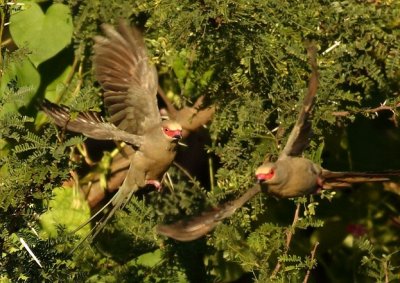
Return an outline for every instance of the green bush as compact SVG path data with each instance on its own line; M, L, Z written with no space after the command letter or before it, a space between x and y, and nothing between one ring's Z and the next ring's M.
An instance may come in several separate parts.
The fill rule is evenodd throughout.
M317 43L320 81L313 121L314 136L305 156L332 170L377 171L400 168L400 154L397 109L400 104L400 1L249 1L245 0L197 1L178 0L160 1L81 1L64 1L26 1L15 4L1 2L0 158L0 245L1 249L0 280L6 282L229 282L240 279L246 282L297 282L306 279L312 282L393 282L399 279L399 183L365 184L333 193L305 197L294 200L278 200L266 195L259 195L204 238L188 243L180 243L157 235L154 231L155 224L197 214L209 206L239 196L254 182L253 173L266 156L276 157L285 141L295 120L305 92L310 71L304 41L311 40ZM93 36L100 33L99 25L104 22L115 24L121 18L126 18L145 30L146 43L159 72L160 84L176 105L193 102L201 95L205 95L207 105L216 104L216 114L207 132L211 141L205 145L208 161L201 172L209 172L209 178L193 181L173 166L169 172L174 184L174 192L140 194L126 207L91 245L87 242L73 254L68 253L88 230L75 234L70 232L90 215L81 192L67 182L72 170L82 177L98 168L85 165L81 136L65 132L51 124L37 108L43 98L69 105L76 111L102 111L101 92L93 77L91 61ZM21 243L22 237L43 266L37 264ZM287 230L293 233L289 250L285 248ZM99 144L88 143L88 151L98 151ZM291 225L297 206L300 219ZM106 157L112 149L100 148ZM317 243L316 254L311 253ZM312 269L309 279L305 275Z

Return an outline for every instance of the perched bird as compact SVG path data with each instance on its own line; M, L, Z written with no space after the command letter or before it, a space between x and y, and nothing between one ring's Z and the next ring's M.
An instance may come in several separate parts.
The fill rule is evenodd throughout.
M175 157L177 144L182 136L182 128L180 124L172 120L162 120L159 111L156 98L158 85L158 80L156 68L149 60L143 37L137 29L129 27L126 22L121 22L116 29L108 24L101 25L105 35L95 37L94 54L94 65L96 78L104 90L104 104L110 116L108 124L91 112L78 114L76 118L72 118L68 108L55 105L47 101L43 103L42 108L58 125L72 131L81 133L93 139L123 141L131 145L134 151L130 156L130 167L125 179L118 191L104 208L94 215L91 219L97 216L106 206L111 205L111 209L93 229L95 237L115 212L126 204L137 190L149 184L153 185L159 189L161 185L160 181Z
M243 195L237 199L226 203L218 207L211 211L205 212L201 215L190 219L186 221L180 221L167 225L158 225L157 228L158 233L182 241L190 241L198 238L204 235L210 231L224 219L232 215L235 211L260 192L268 193L280 198L287 198L303 196L316 192L322 189L331 189L337 187L348 186L353 183L380 181L387 181L392 176L400 176L400 171L378 172L369 173L365 172L334 172L324 169L310 160L299 156L308 145L311 132L311 115L318 85L318 76L316 56L316 48L311 45L308 50L312 72L309 82L308 91L304 98L303 104L295 124L290 134L287 142L276 162L265 161L261 166L257 168L255 174L258 182Z

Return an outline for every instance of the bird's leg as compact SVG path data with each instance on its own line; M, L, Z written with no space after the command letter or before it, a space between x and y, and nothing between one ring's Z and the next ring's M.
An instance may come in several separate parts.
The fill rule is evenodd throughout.
M152 185L157 189L155 190L160 191L162 190L162 186L160 182L156 180L147 180L145 181L146 185Z
M317 178L317 188L315 192L313 193L317 194L321 193L324 187L324 180L322 178L318 177Z

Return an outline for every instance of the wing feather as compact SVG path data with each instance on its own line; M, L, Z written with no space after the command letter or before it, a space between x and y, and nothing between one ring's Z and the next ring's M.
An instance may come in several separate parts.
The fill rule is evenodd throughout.
M317 91L318 85L318 73L316 57L316 48L313 44L308 47L308 54L311 67L312 71L308 86L308 91L304 98L302 107L299 113L298 118L290 134L287 142L279 157L280 159L289 156L297 156L301 154L303 150L307 147L309 143L309 139L311 135L312 128L311 121L311 116L314 102Z
M140 147L143 139L141 136L134 135L119 129L112 124L104 122L95 112L89 112L79 113L76 117L72 118L68 107L55 105L49 101L45 100L41 106L42 110L49 116L52 118L57 125L71 131L81 133L88 137L99 140L113 140L126 142L136 147Z
M157 232L161 234L180 241L192 241L206 234L212 230L223 220L233 215L235 211L260 192L261 192L260 185L256 184L240 197L236 200L230 201L210 211L205 212L186 221L182 220L171 224L157 226Z
M105 35L95 37L95 44L94 48L95 52L94 59L96 77L104 90L104 103L110 115L110 121L115 124L118 128L133 134L142 135L150 128L160 123L161 119L158 108L156 94L157 94L158 80L156 68L149 60L143 37L137 29L129 27L126 22L121 22L116 29L108 24L101 25Z

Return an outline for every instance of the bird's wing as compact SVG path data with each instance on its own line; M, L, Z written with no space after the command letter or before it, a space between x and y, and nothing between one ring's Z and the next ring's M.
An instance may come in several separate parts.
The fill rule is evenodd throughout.
M120 129L133 134L142 135L150 128L160 123L161 119L158 108L156 95L158 86L158 80L156 68L149 60L143 37L137 29L129 27L127 23L122 21L116 29L110 25L104 24L102 26L105 36L99 36L95 37L94 55L95 75L104 90L104 103L110 115L110 121Z
M321 174L321 177L323 181L323 189L332 189L340 187L347 187L354 183L377 182L389 181L391 178L395 177L400 178L400 170L396 170L379 172L335 172L324 169Z
M128 133L119 129L112 124L104 122L97 116L95 112L90 112L80 113L75 117L71 117L70 111L68 107L56 105L45 99L41 106L41 108L46 114L52 118L57 125L71 131L81 133L88 137L99 140L108 140L123 141L139 148L142 143L143 137Z
M233 215L236 210L244 205L249 200L261 191L260 185L256 184L243 195L239 198L221 205L213 210L205 212L200 215L185 221L181 220L175 223L164 225L157 225L157 231L158 233L180 241L192 241L206 234L216 227L222 220Z
M304 149L308 146L312 128L311 125L311 120L310 118L318 86L318 73L316 57L316 49L315 45L311 44L308 48L308 54L312 72L309 81L308 87L308 91L304 98L302 107L299 114L296 122L290 134L287 142L285 146L280 155L280 158L283 158L287 156L297 156L301 154Z

